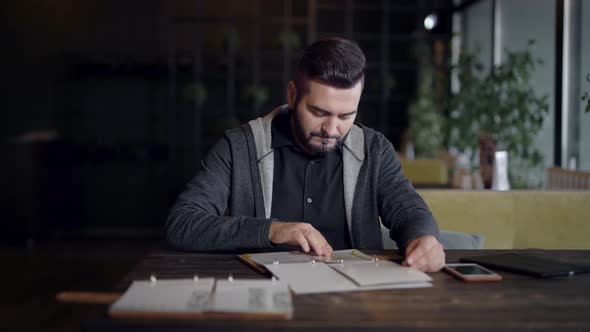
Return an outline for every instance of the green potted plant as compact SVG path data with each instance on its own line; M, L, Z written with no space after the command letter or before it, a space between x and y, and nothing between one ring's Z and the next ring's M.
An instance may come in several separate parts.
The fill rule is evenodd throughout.
M446 139L446 120L445 111L449 94L449 68L444 62L444 51L448 47L442 39L430 43L423 35L411 49L411 56L419 63L418 84L416 96L409 105L409 141L414 151L416 158L437 159L444 155Z
M480 141L492 141L501 149L509 152L509 177L513 188L523 188L538 187L542 186L543 162L543 154L534 146L534 139L541 129L549 108L547 95L538 96L531 84L531 74L542 61L533 57L531 51L534 41L530 40L525 51L512 52L507 50L505 61L485 72L475 53L463 52L456 67L460 84L460 91L452 95L449 107L449 146L455 147L460 151L469 155L473 169L479 168L475 162L476 153L479 149Z
M419 84L416 98L409 106L410 125L409 129L412 143L417 157L424 158L438 158L440 153L444 148L445 129L446 119L442 110L445 104L444 99L446 96L443 81L444 83L445 79L436 77L433 66L424 64L419 75Z

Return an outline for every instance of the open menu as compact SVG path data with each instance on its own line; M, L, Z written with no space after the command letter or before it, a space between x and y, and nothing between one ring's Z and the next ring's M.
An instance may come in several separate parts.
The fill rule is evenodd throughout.
M427 274L410 267L405 267L393 262L379 259L365 254L357 249L349 250L335 251L331 257L316 256L312 254L297 252L280 252L243 255L239 258L247 262L252 266L263 267L284 283L288 284L295 294L302 294L383 289L432 287L431 279Z

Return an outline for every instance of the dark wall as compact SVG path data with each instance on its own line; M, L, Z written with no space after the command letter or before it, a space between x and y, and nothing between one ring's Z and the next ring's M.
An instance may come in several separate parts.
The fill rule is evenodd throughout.
M3 159L9 161L2 173L4 202L11 202L15 222L38 229L64 228L69 229L160 227L164 222L168 208L187 180L195 173L202 155L224 130L267 112L284 101L285 89L297 50L315 37L353 36L365 51L369 64L360 118L363 123L383 131L397 147L408 121L407 106L416 91L417 63L413 51L423 14L446 1L390 1L390 15L382 14L383 0L355 1L354 11L347 10L342 1L319 1L316 30L310 30L307 1L292 1L292 7L287 10L279 0L242 1L146 0L55 0L14 0L3 3L2 17L7 41L3 50L0 137ZM256 101L249 92L253 86L266 97ZM18 191L19 179L28 180ZM39 209L44 204L53 208ZM287 48L285 40L293 42Z

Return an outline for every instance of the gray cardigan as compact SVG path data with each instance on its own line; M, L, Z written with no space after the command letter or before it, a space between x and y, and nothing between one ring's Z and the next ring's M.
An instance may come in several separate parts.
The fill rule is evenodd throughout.
M251 121L242 127L227 131L222 139L217 142L202 162L202 169L187 185L186 190L181 194L171 210L166 225L166 241L171 247L183 250L227 250L253 248L272 248L269 238L269 227L273 220L270 215L272 203L274 156L271 146L271 121L277 113L286 111L286 107L282 106L265 116ZM379 219L390 231L390 237L403 249L411 239L425 235L433 235L438 238L439 232L437 224L425 203L402 173L400 164L390 143L382 134L364 126L354 124L343 144L343 177L345 212L353 247L361 249L383 249Z

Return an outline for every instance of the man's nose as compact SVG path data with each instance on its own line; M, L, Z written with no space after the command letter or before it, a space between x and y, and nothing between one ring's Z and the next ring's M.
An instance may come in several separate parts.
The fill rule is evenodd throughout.
M338 119L334 117L330 117L324 121L323 126L322 128L325 134L326 135L332 137L339 137L340 135L338 131Z

